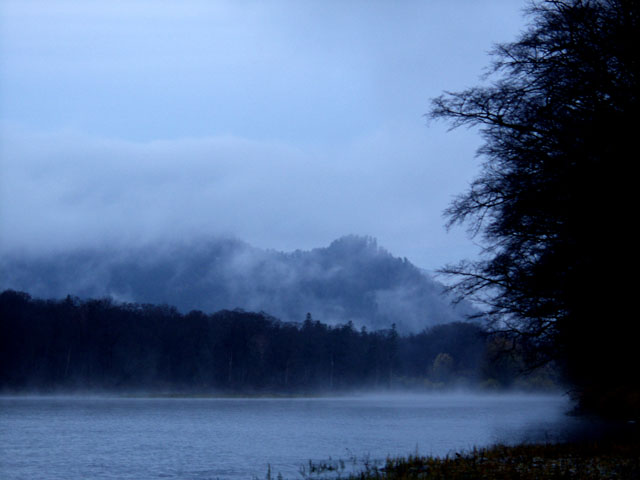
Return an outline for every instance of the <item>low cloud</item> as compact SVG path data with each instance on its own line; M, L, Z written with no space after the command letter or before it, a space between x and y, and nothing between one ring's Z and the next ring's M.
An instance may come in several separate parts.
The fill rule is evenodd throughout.
M347 233L373 234L395 254L408 256L431 243L444 245L457 237L445 237L440 213L465 176L443 165L438 149L444 142L422 127L413 131L382 130L337 148L303 148L280 142L261 141L231 136L146 142L135 142L92 137L70 131L42 134L11 127L3 129L0 201L1 250L57 250L104 244L139 245L146 242L212 235L234 236L261 247L289 250L319 246ZM473 147L467 144L460 149L460 156L468 155Z

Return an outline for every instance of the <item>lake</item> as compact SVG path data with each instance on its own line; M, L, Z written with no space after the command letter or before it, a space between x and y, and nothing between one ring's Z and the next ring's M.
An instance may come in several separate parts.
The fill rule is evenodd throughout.
M242 479L265 478L270 467L274 479L279 472L286 478L302 478L302 467L309 474L308 462L340 465L339 459L344 460L345 469L357 468L365 461L383 461L386 457L415 453L440 455L498 442L509 443L540 440L558 440L569 423L577 421L563 415L569 407L567 399L558 395L515 395L437 394L433 395L375 395L329 398L232 398L203 398L31 397L0 397L0 477L5 480L20 479Z

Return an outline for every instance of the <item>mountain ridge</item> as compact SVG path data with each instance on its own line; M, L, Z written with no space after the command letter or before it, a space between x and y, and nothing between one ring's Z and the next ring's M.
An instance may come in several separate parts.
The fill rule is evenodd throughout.
M0 288L25 291L39 297L58 298L70 295L83 298L110 297L117 301L141 303L163 303L174 305L181 311L201 310L207 312L238 308L250 311L264 311L284 321L302 322L309 311L314 317L331 324L353 322L357 327L388 328L394 323L400 331L416 332L437 324L463 320L474 309L468 304L453 306L442 285L407 260L396 257L380 246L373 237L349 235L334 240L329 246L290 252L260 249L238 239L217 237L189 242L158 243L129 249L116 248L88 249L61 252L53 256L5 254L0 257Z

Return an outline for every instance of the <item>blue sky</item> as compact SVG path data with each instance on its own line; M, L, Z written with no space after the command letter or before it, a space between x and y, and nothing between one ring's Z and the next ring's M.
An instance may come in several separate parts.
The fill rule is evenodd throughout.
M427 270L476 254L477 249L460 228L446 234L441 213L454 195L463 191L478 169L474 153L481 141L476 131L461 130L447 133L447 125L425 121L430 99L447 90L457 90L476 84L490 60L487 54L494 43L513 40L524 25L522 0L355 1L116 1L4 0L0 7L0 250L26 249L47 251L90 245L184 239L213 235L235 236L256 246L288 251L322 246L345 234L371 235L395 255L404 256Z

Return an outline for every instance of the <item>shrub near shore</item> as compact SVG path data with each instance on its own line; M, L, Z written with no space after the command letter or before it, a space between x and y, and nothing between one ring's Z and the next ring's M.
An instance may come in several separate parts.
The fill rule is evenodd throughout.
M627 480L640 479L640 442L636 441L630 442L606 442L551 444L538 444L511 446L500 445L456 454L442 458L432 457L410 456L406 458L388 459L383 468L368 467L362 472L348 476L350 480L393 479L451 480L490 479L503 480L577 479L583 480L608 479L622 479Z

